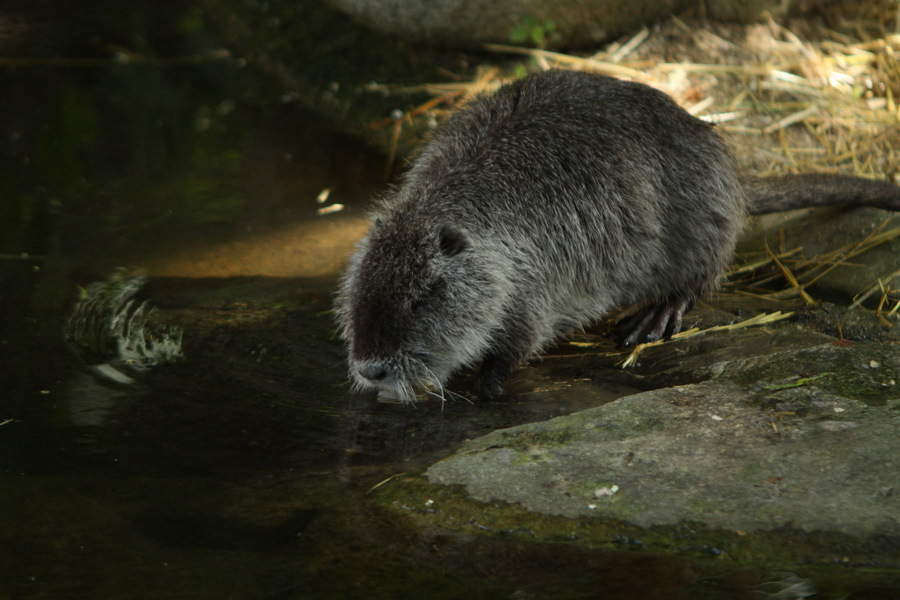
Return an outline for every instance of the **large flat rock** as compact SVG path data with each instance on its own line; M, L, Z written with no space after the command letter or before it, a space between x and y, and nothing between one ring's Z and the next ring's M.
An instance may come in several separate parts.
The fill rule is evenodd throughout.
M601 406L554 419L496 431L467 443L454 455L431 466L425 474L431 483L462 485L474 500L511 502L533 512L575 518L590 516L619 520L642 528L690 521L719 529L748 531L786 528L862 535L900 535L900 376L900 347L859 345L850 348L828 345L792 353L780 352L743 361L730 360L717 379L635 394ZM777 380L744 384L737 382L749 371L779 373ZM797 375L782 377L793 366ZM821 370L808 371L813 364Z
M540 513L576 518L588 515L619 520L643 527L698 522L717 528L747 531L782 527L861 534L900 535L900 448L896 442L900 425L900 392L895 385L883 406L873 406L829 391L812 383L795 387L753 391L729 382L708 382L639 393L602 406L538 423L497 431L467 443L457 454L433 465L425 474L432 483L461 484L475 500L510 502ZM796 403L793 411L760 400L782 394L782 401ZM899 351L890 367L896 373L900 363Z

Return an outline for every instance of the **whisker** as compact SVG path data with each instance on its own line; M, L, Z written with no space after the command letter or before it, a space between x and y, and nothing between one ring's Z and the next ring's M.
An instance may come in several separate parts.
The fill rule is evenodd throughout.
M448 401L448 395L450 400L462 400L470 404L474 404L471 400L462 395L447 389L440 381L433 372L422 363L421 367L426 373L428 377L425 380L426 385L430 385L437 388L437 392L425 389L430 395L441 398L442 403Z
M439 393L432 390L426 389L425 392L427 395L441 400L441 411L443 411L443 408L446 401L445 397L443 396L443 392Z
M465 396L456 392L450 391L452 390L447 389L445 393L449 394L452 399L455 400L463 401L469 404L474 405L473 401Z
M408 405L416 406L416 395L413 386L408 380L404 379L400 385L398 390L398 394L403 404Z
M440 381L430 369L422 363L420 366L425 371L426 376L423 380L426 392L430 395L441 399L441 409L443 412L443 407L446 400L444 388ZM428 389L428 386L437 387L437 392Z

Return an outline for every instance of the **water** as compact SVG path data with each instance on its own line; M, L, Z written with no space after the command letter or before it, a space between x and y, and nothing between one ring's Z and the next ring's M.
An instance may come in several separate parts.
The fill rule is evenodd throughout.
M390 476L416 470L452 451L462 441L494 429L571 412L634 391L618 375L572 378L562 352L514 375L509 388L521 394L498 403L425 402L412 409L350 394L341 350L329 312L339 267L366 225L362 214L371 196L384 187L385 158L328 126L321 117L279 99L248 66L218 54L215 36L191 20L189 3L170 2L152 14L136 2L117 25L146 61L110 62L108 46L121 40L96 28L93 12L22 13L22 29L8 28L2 51L39 60L2 63L0 261L0 598L602 598L753 597L769 576L755 570L637 552L597 550L421 529L373 502L367 491ZM183 329L183 358L141 371L115 357L108 347L65 339L66 321L88 286L115 273L148 277L137 296L157 322ZM319 216L316 199L325 188L346 210ZM85 56L97 59L76 64L62 59ZM132 381L113 380L104 365ZM206 57L185 64L178 56Z

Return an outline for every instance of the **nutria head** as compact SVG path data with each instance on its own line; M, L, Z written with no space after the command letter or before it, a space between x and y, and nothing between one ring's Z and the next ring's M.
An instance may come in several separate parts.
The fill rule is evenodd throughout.
M348 349L351 382L359 389L374 389L407 402L414 401L417 392L441 393L445 382L455 371L478 362L487 349L493 332L499 327L503 294L489 260L485 259L477 242L460 228L447 223L448 219L418 215L405 211L394 211L377 220L357 249L341 282L338 304L338 318Z

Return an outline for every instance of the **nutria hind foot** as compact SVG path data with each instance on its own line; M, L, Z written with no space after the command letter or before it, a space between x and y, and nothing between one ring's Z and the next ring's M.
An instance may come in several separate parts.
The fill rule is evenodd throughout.
M634 314L619 321L613 331L620 347L629 348L641 343L646 343L669 338L681 330L683 315L693 307L695 301L692 296L676 295L668 298L664 301L645 307Z

